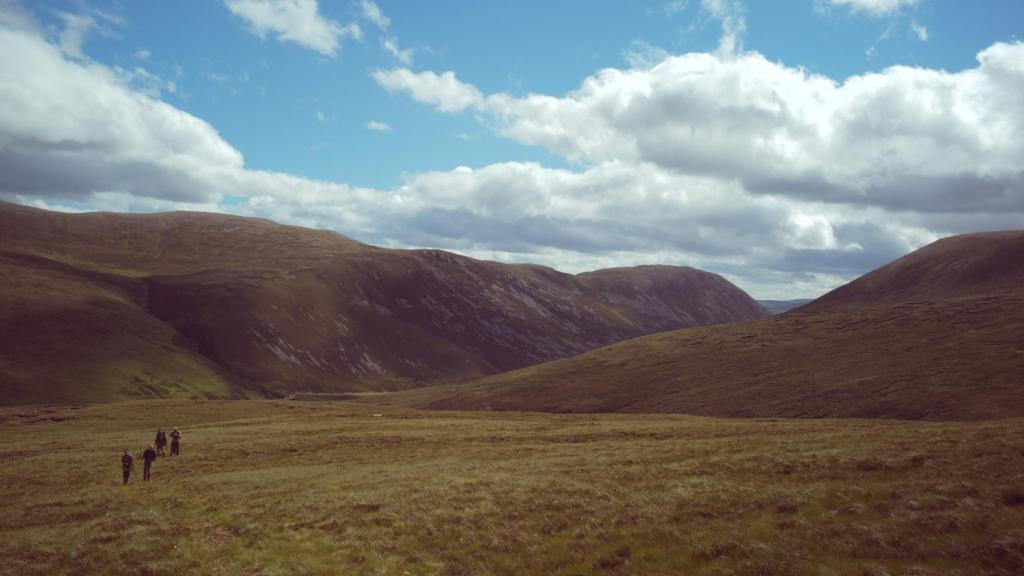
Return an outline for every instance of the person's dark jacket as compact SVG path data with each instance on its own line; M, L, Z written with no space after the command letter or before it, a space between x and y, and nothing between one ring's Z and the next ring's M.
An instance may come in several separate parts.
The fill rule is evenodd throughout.
M144 464L148 467L157 459L157 454L155 450L151 448L147 448L144 452L143 455Z

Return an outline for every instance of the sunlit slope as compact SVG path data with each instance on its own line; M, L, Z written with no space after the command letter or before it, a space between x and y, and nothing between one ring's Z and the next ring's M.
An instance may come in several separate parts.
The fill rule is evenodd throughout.
M1024 232L1006 232L955 237L936 242L795 311L751 323L681 330L643 337L574 357L487 378L452 390L426 403L435 408L571 411L679 412L720 416L925 418L930 419L982 419L1024 415Z
M0 408L0 576L262 574L480 576L719 576L1020 575L1024 556L1024 418L987 423L849 420L718 419L671 415L583 415L415 411L343 402L240 401L236 402L170 400L84 406ZM182 456L157 459L150 482L141 482L141 453L157 427L172 425L183 430ZM135 455L137 469L128 486L122 486L119 458L125 448Z
M220 396L233 385L258 394L278 395L291 392L392 389L468 379L580 353L621 340L658 331L717 322L743 321L763 316L766 312L743 292L719 276L688 268L654 267L609 271L610 278L569 275L538 266L494 264L435 250L390 250L368 246L330 232L286 226L259 219L185 212L147 215L54 213L11 204L0 204L0 225L5 271L17 284L8 288L36 301L35 306L17 310L11 297L3 300L4 314L20 319L17 331L6 331L0 352L5 388L34 391L0 398L4 402L94 398L88 394L56 392L73 388L121 391L94 399L136 396L136 378L160 381L197 359L212 369L207 377L190 377L185 380L215 382ZM146 363L112 374L94 370L89 347L122 358L137 354L136 346L125 343L125 326L158 328L169 336L145 338L167 354L173 368L157 369ZM16 346L17 342L50 340L64 353L56 357L41 348L35 357L54 364L55 378L37 378ZM126 300L115 323L89 294ZM64 276L85 283L72 299L63 295ZM60 326L41 322L47 310L64 309ZM89 334L88 348L64 341L64 334ZM158 385L147 394L174 395Z

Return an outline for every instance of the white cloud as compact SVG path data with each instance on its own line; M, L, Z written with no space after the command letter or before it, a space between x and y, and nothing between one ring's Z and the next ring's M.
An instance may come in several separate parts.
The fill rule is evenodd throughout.
M1021 209L1024 205L1024 175L1019 161L1024 155L1024 111L1016 94L1024 92L1024 44L995 44L978 54L978 67L956 73L918 68L892 67L880 72L851 77L841 82L769 61L755 52L729 58L703 53L672 57L653 67L627 70L607 69L585 80L578 89L562 97L534 94L519 98L501 94L486 96L449 73L393 71L376 79L389 89L407 91L417 101L430 103L447 113L473 108L486 114L498 133L526 144L541 146L571 161L592 164L610 161L647 162L675 172L741 180L750 192L836 202L932 211Z
M743 41L746 31L745 8L741 0L701 0L701 8L712 17L720 21L723 32L719 42L719 54L728 55L743 52Z
M145 211L185 208L231 212L335 230L374 244L401 247L431 246L510 261L534 261L571 271L655 262L693 265L721 273L762 297L804 296L822 291L946 233L1019 226L1024 217L1019 158L1024 156L1024 61L1022 44L996 44L980 53L978 66L957 73L898 67L837 82L749 54L672 56L650 67L600 71L566 95L488 96L453 75L395 69L373 75L382 85L448 112L469 110L499 134L548 149L577 163L574 169L549 168L536 163L508 162L406 175L401 187L377 190L246 168L242 155L205 122L162 101L129 72L70 57L35 31L0 25L0 197L58 207Z
M0 25L15 29L36 32L39 30L39 26L31 12L16 0L0 0Z
M90 16L86 15L66 13L60 13L60 17L64 22L64 28L58 35L60 45L63 51L70 56L76 58L81 59L85 57L82 49L82 45L87 34L91 30L96 26L95 20Z
M317 110L316 112L315 110L315 115L318 121L318 122L323 123L327 120L323 112L319 110Z
M77 63L66 59L61 50L34 34L0 26L0 77L19 81L0 80L0 188L9 193L36 194L83 198L96 191L131 190L138 195L182 200L213 199L216 193L204 182L206 178L224 170L236 170L242 166L241 154L221 139L210 125L139 91L132 83L139 73L113 70L94 63Z
M405 65L410 65L412 62L414 51L412 48L406 49L400 49L399 47L397 38L393 37L390 37L382 39L381 44L387 52L399 62Z
M584 262L614 252L623 263L642 253L675 254L670 261L705 262L714 258L719 271L734 265L743 282L770 286L801 271L816 270L817 275L800 282L850 277L946 233L1017 227L1024 217L1024 108L1018 95L1024 92L1024 43L997 43L979 53L977 67L957 72L899 66L838 81L768 60L756 53L671 55L658 64L602 70L562 97L533 93L519 98L502 93L487 95L449 73L394 71L376 76L380 84L449 113L470 109L499 134L525 144L541 146L581 167L583 172L554 171L535 165L502 164L478 170L422 175L409 188L444 207L412 230L437 230L418 242L441 246L443 230L450 232L447 247L480 254L574 252Z
M345 38L361 39L363 35L359 26L354 23L343 25L320 14L317 0L223 0L230 11L244 20L252 32L264 39L268 33L276 34L277 39L282 42L293 42L314 50L326 56L333 57L339 52L341 40Z
M380 44L383 49L400 63L406 66L411 65L415 49L410 48L404 49L400 48L399 39L393 34L389 34L381 37ZM387 31L391 23L391 21L373 0L361 0L360 3L361 14L363 18L375 25L382 32Z
M923 42L927 42L929 38L929 34L928 29L924 26L913 20L910 25L912 31L919 41Z
M671 54L667 51L659 47L650 44L644 41L634 40L631 44L629 49L624 52L624 58L629 65L634 68L649 68L668 58Z
M903 7L910 7L918 4L919 0L818 0L826 2L833 6L845 7L854 12L861 12L876 16L890 15L900 11Z
M151 52L146 49L140 49L133 53L133 57L140 60L148 60L151 56Z
M123 26L127 22L117 14L97 9L83 3L81 7L82 13L57 12L57 16L63 21L64 27L58 34L58 42L65 54L78 59L86 58L82 48L87 36L94 31L106 37L116 37L117 33L111 26ZM20 19L31 18L31 16L21 13ZM6 9L4 5L0 5L0 9ZM12 12L17 15L19 11Z
M360 4L363 17L374 24L383 31L388 28L390 24L390 19L386 16L383 13L377 4L371 0L361 0Z
M460 112L470 108L481 108L484 102L482 94L476 87L463 83L456 78L454 72L449 71L438 74L431 71L416 73L404 68L385 71L375 71L372 75L378 84L390 91L403 91L408 93L417 101L435 105L439 111L450 113Z
M371 120L367 125L367 129L372 131L383 132L391 132L392 130L391 126L386 123L378 121Z

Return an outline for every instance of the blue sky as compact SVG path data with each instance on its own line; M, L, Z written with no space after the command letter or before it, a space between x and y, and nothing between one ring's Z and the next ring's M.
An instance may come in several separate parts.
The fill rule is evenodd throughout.
M0 22L11 31L0 48L0 102L21 113L0 118L0 165L18 166L0 185L0 195L11 200L59 209L154 210L184 208L233 212L334 229L368 242L392 246L431 246L507 261L536 261L568 271L656 262L693 265L720 272L759 297L811 297L941 235L1024 224L1020 170L1011 160L1021 147L1020 48L1023 3L884 0L613 2L425 2L277 0L134 2L1 0ZM97 165L111 156L74 157L54 147L29 148L20 142L81 142L97 149L125 151L115 177ZM948 100L957 131L941 125L943 111L918 119L912 112ZM64 80L63 94L54 94L54 81L26 64L35 55ZM75 90L113 96L75 103ZM951 152L948 159L926 154L932 145ZM113 127L100 143L92 124ZM139 122L118 129L127 109ZM710 75L707 82L686 84L697 73Z

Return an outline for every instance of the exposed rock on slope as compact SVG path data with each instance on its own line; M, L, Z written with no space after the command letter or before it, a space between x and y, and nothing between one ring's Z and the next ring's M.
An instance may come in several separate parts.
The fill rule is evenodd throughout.
M390 250L365 245L330 232L281 225L263 220L202 213L126 214L62 214L0 202L0 323L0 402L99 401L141 396L222 396L289 392L393 389L481 376L579 353L620 340L667 329L760 318L767 313L738 288L718 276L689 268L649 267L603 271L576 276L541 267L484 262L436 250Z

